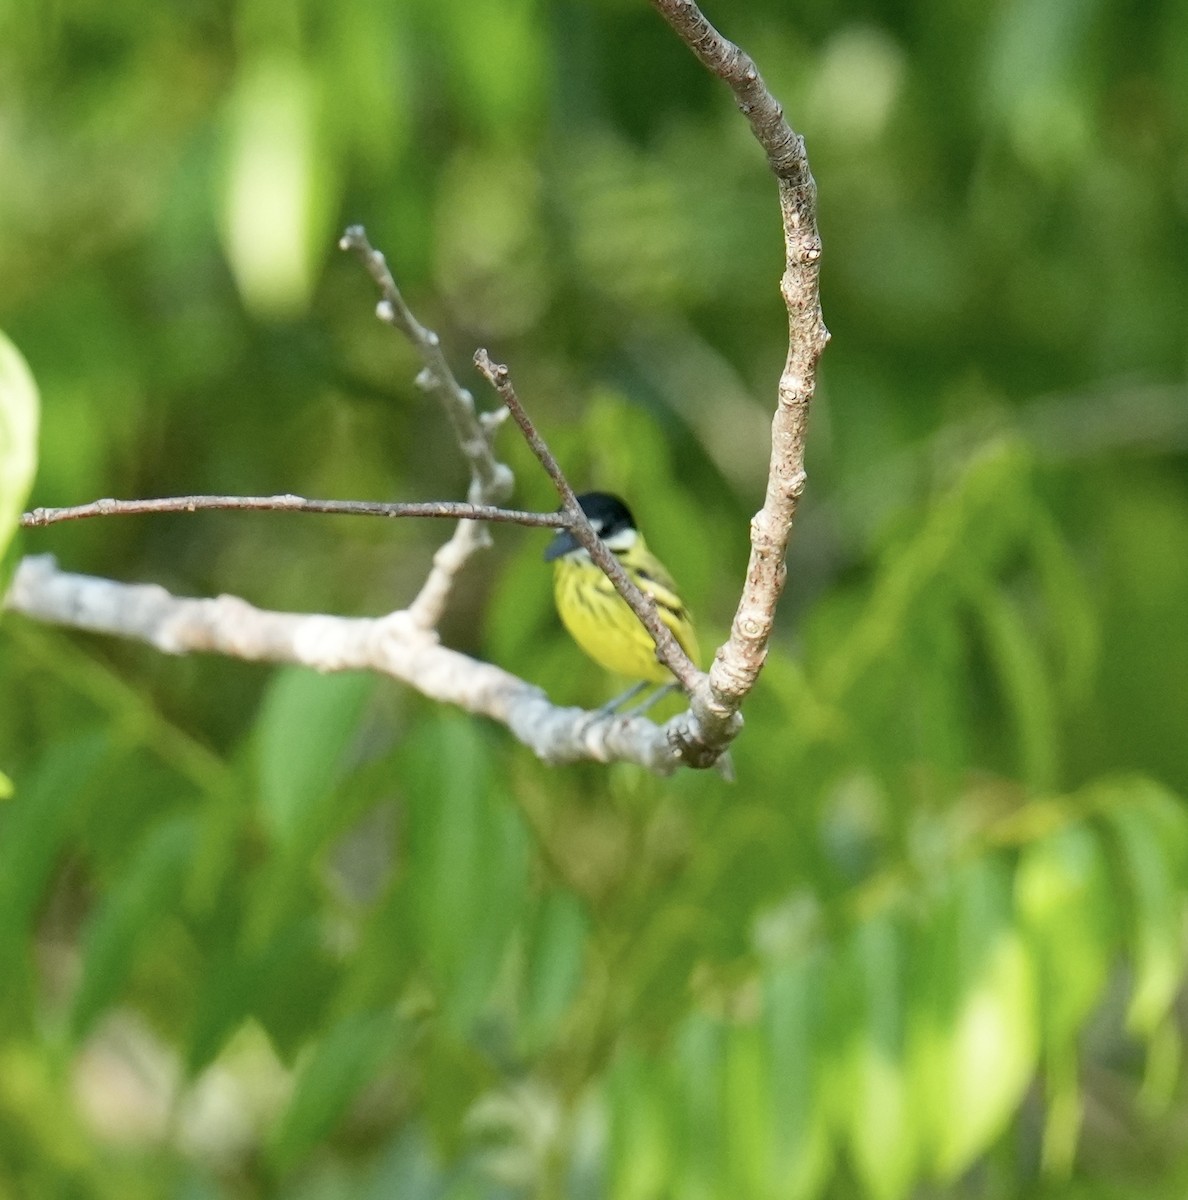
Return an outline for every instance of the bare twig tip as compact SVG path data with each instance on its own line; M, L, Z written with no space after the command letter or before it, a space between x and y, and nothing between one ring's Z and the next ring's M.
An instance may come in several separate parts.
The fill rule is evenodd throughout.
M506 421L511 415L509 409L504 405L499 408L484 412L480 416L480 420L489 437L495 433Z
M494 362L485 348L481 348L475 353L474 360L477 369L497 388L506 386L510 378L510 373L506 364Z
M354 249L366 243L366 233L364 227L359 224L353 224L346 228L339 240L339 248L345 251Z

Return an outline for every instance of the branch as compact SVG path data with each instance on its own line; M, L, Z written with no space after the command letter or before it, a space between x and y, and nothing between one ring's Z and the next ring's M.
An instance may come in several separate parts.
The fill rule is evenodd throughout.
M393 503L367 501L310 499L291 494L263 497L203 495L131 500L100 499L83 505L58 508L39 507L21 516L20 527L31 528L96 517L180 513L190 513L203 510L294 511L326 514L400 518L426 518L478 520L538 527L567 527L570 523L567 515L504 509L495 506L443 501L439 502Z
M739 721L738 710L762 669L773 627L776 605L785 583L787 548L793 519L806 482L804 455L808 412L815 388L817 366L829 336L822 318L819 295L820 239L816 223L816 191L802 138L789 127L780 106L765 85L752 59L717 32L691 0L650 0L653 5L706 68L728 85L766 155L777 181L785 242L785 267L780 288L789 316L789 348L778 386L778 403L773 419L769 473L764 505L751 521L751 550L747 575L727 643L718 649L705 686L692 694L688 724L677 730L678 741L694 746L719 744Z
M376 316L402 333L419 353L424 367L416 378L417 385L437 398L451 423L459 445L472 470L468 498L475 505L502 503L512 492L515 479L509 467L494 458L491 443L504 415L500 412L477 415L471 393L457 382L441 349L439 335L420 324L406 304L382 253L372 247L362 225L351 226L343 233L339 247L356 253L382 294ZM491 544L487 530L464 519L449 540L435 554L430 574L408 610L413 620L426 629L436 628L445 610L456 579L473 552Z
M610 581L644 626L655 643L659 659L670 669L689 694L704 680L704 674L690 659L660 617L654 601L636 586L613 553L607 548L586 517L565 475L518 399L506 365L493 363L485 349L480 349L475 356L476 366L497 392L521 430L529 446L558 490L569 529Z
M370 670L391 676L436 701L449 703L504 724L519 741L549 763L628 761L662 774L671 772L681 763L666 726L660 728L644 717L611 717L550 703L541 689L506 671L442 646L434 633L416 624L405 610L374 619L264 611L232 595L207 600L176 597L158 585L134 585L60 571L51 555L36 555L20 561L5 601L6 608L38 620L145 642L168 654L219 653L251 661L298 664L321 671Z

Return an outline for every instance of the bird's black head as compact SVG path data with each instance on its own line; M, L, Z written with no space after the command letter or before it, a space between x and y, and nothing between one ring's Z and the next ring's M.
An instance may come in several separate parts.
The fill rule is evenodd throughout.
M600 492L590 492L576 496L580 506L596 532L605 541L616 535L635 528L635 522L631 512L620 498L612 494ZM552 561L578 548L579 544L570 531L562 529L557 533L546 549L544 556L545 561Z
M635 528L634 517L624 502L617 496L601 492L591 492L579 495L577 499L583 511L599 536L605 540L626 529Z

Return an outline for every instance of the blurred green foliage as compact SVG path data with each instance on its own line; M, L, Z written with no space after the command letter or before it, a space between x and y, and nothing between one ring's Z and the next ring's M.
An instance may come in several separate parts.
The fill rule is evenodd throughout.
M1088 0L1006 0L983 6L758 1L708 12L753 55L807 141L820 192L828 350L812 424L809 493L795 531L778 637L734 752L739 783L688 773L660 781L623 766L546 769L500 731L376 681L181 658L5 618L0 633L0 765L14 792L0 807L0 1195L41 1200L205 1198L815 1197L1152 1200L1188 1189L1182 1000L1188 870L1188 410L1184 381L1188 282L1188 8ZM237 0L223 5L61 2L0 7L0 325L29 362L43 398L35 505L196 491L413 499L460 497L466 475L445 423L414 385L415 356L374 319L371 283L332 246L343 225L362 220L465 378L475 345L512 364L519 390L578 485L622 491L681 582L711 646L728 627L767 466L766 430L785 343L775 191L742 120L642 0ZM440 525L215 514L83 524L24 534L17 552L54 551L69 568L296 610L378 614L410 600L444 531ZM558 630L538 533L503 528L458 595L443 636L546 686L559 701L597 703L611 690ZM22 503L36 394L0 342L0 548ZM506 431L523 506L551 506L549 485Z

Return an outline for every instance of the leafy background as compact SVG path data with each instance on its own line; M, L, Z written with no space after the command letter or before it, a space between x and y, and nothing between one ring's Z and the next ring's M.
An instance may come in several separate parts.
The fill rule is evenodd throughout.
M753 54L807 141L820 189L829 349L813 418L809 494L795 536L777 641L734 752L739 780L539 764L501 732L377 681L184 658L5 618L0 636L0 765L14 790L0 810L0 1195L43 1198L372 1197L1181 1197L1188 1187L1182 993L1188 862L1188 416L1184 387L1188 274L1188 9L1090 0L1003 0L983 5L752 2L709 12ZM42 429L34 504L199 491L412 499L460 497L466 476L445 424L415 387L413 354L374 319L371 284L332 246L343 225L362 219L464 375L476 344L511 362L521 392L579 484L623 491L688 593L710 646L726 631L766 467L765 433L785 343L774 188L741 119L642 0L249 0L181 5L71 1L0 9L0 322L39 380ZM292 609L377 614L411 599L441 526L213 514L81 524L24 535L17 551L55 553L68 568ZM553 617L539 533L504 529L459 596L444 635L578 702L599 702L614 685L578 659ZM521 504L551 506L549 487L508 434ZM7 373L0 431L29 426ZM9 470L0 513L24 500Z

